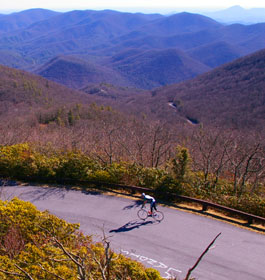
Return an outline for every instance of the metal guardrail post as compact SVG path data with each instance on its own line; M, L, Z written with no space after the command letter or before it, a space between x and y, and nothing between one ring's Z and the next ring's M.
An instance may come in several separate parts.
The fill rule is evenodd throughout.
M251 224L253 224L253 218L249 216L248 218L248 222L249 226Z
M203 203L202 206L202 211L204 212L208 210L208 205L205 203Z

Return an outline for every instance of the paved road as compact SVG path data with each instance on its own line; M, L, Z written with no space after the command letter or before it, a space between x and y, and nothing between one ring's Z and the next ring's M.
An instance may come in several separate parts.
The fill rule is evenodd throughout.
M97 236L102 236L102 228L110 237L112 248L141 262L147 266L157 268L165 279L172 274L183 280L188 270L196 261L199 256L218 233L222 233L212 248L203 259L192 275L197 279L210 280L265 280L265 235L253 232L216 220L193 214L164 207L158 206L165 214L165 219L160 223L154 222L152 218L142 221L137 218L137 212L139 208L137 201L128 198L104 195L96 192L86 192L54 188L10 186L5 186L1 192L2 199L10 199L13 195L33 203L41 210L49 209L50 212L70 222L80 223L83 232Z

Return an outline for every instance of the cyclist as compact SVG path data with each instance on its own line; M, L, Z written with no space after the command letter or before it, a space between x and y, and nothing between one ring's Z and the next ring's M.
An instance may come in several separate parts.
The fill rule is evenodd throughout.
M147 213L151 215L153 214L153 209L157 210L156 205L156 201L152 196L148 195L147 195L144 193L142 193L142 196L144 200L143 202L142 209L146 203L150 203L150 211Z

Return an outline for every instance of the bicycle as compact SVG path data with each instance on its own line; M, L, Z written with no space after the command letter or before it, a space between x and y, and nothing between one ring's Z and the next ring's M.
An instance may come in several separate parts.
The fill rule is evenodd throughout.
M153 209L153 213L151 214L150 214L147 212L149 211L144 208L140 208L142 209L138 210L137 214L140 219L143 220L147 219L148 216L152 216L156 221L160 222L164 219L164 215L163 212Z

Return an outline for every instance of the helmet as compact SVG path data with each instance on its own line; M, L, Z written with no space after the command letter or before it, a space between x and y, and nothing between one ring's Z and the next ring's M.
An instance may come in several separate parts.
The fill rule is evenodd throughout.
M145 193L142 193L143 198L145 195Z

